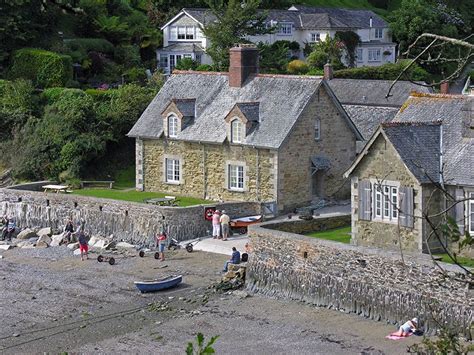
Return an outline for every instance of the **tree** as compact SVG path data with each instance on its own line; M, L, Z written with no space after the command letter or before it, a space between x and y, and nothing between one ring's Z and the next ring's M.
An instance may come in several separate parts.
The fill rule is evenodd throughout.
M309 65L314 68L318 69L322 69L326 63L331 63L335 70L344 68L341 59L342 55L342 51L344 44L339 40L335 38L330 38L328 35L325 40L320 42L313 46L313 51L309 55L307 59Z
M348 66L353 67L355 66L356 54L356 48L360 41L360 38L358 34L352 31L337 31L334 37L339 40L344 44Z
M206 23L202 29L204 34L208 39L210 43L207 52L213 60L215 66L220 70L224 70L228 68L229 64L229 49L237 43L247 42L246 37L263 34L270 33L274 30L266 26L267 13L257 10L262 0L248 0L242 2L238 0L229 0L227 3L223 0L207 0L210 10L215 17L217 21Z
M260 71L263 73L285 73L289 62L289 54L290 50L289 46L290 42L286 41L279 41L270 45L262 42L258 43L257 47L259 51L259 61Z

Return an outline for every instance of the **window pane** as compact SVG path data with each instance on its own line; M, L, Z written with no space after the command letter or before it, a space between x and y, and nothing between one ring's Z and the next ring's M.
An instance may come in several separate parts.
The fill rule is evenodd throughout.
M171 28L170 26L170 33L169 31L170 36L170 40L176 40L177 38L177 28L176 26L172 26Z
M182 26L179 26L178 29L178 39L185 39L186 27Z
M177 136L177 132L178 120L176 116L173 115L168 118L168 136L171 137L175 137Z
M244 187L244 168L243 166L235 165L229 165L228 169L229 173L229 188L232 189L243 189Z
M469 220L470 232L474 232L474 193L470 193L469 209Z
M383 191L384 210L384 217L390 218L390 211L391 207L390 200L390 189L388 186L384 186Z
M315 124L315 139L318 140L321 138L320 121L320 119L316 119Z
M175 159L166 159L166 181L169 182L179 182L179 172L180 174L179 160Z
M190 26L187 26L186 29L186 39L194 39L194 27Z
M392 218L397 218L398 216L398 188L396 187L392 187Z
M231 124L231 141L235 143L241 143L242 141L242 124L238 119L234 119Z

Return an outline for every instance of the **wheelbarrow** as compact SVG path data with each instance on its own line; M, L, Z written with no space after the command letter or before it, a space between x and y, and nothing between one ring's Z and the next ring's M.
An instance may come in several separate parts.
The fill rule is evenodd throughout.
M185 248L187 252L191 253L192 252L193 252L194 245L196 245L201 239L199 238L182 242L179 242L175 239L173 238L172 237L168 246L168 250L177 250L183 248Z
M97 257L97 261L100 263L104 262L108 262L110 265L114 265L116 260L115 259L113 256L108 256L100 255Z
M148 254L154 253L153 254L155 259L159 259L160 257L159 252L154 252L151 250L140 250L138 254L139 254L139 256L143 258L144 257Z

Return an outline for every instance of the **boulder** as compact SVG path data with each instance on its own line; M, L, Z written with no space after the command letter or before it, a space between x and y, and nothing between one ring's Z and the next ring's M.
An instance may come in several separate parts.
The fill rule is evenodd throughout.
M23 230L17 235L17 239L25 240L28 239L32 238L37 237L37 235L32 229L28 228L27 228Z
M131 248L135 248L135 245L129 244L131 243L124 242L120 242L116 244L116 247L119 248L123 248L127 249Z
M39 241L41 242L37 242L35 246L37 248L45 248L49 247L49 244L44 241Z
M50 246L53 247L61 245L61 241L62 242L64 237L63 234L58 234L60 235L54 235L51 237L51 241Z
M73 253L73 255L77 256L80 255L81 255L81 253L80 249L75 249Z
M67 245L67 248L71 250L75 250L79 248L79 243L77 242L75 243L71 243Z
M48 247L52 240L47 234L42 234L38 239L36 243L37 245L40 244L46 244Z
M1 245L0 246L0 250L9 250L11 246L12 245L3 244Z
M40 237L40 240L42 236L46 236L50 237L52 234L51 228L49 227L45 228L40 229L36 234Z
M25 249L30 248L34 248L35 246L36 245L28 240L18 242L16 246L19 248Z
M103 249L109 244L109 241L102 239L100 240L98 240L93 246L94 248Z

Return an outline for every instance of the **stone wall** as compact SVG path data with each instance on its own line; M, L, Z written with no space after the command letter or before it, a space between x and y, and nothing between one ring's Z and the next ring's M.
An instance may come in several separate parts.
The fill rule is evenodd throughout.
M342 216L338 216L323 218L316 218L309 220L304 220L296 218L295 219L287 220L283 223L279 222L275 223L270 222L265 224L265 228L278 230L291 233L302 234L338 228L348 226L351 224L351 215L344 215Z
M353 132L325 90L321 89L314 96L293 128L279 153L278 202L280 210L290 211L297 207L308 205L313 198L313 183L322 183L323 187L317 190L323 190L323 197L348 198L350 193L350 184L348 180L343 178L343 174L350 166L356 154L356 139ZM313 177L311 165L311 157L316 155L323 156L330 160L331 166L325 173L322 181L313 181ZM320 139L315 141L315 125L316 119L320 119Z
M302 301L318 306L323 306L350 313L355 313L374 320L399 324L416 316L420 319L425 330L429 335L436 329L438 322L450 326L468 338L472 338L470 327L472 323L474 298L473 291L468 289L467 284L445 277L431 262L419 255L405 255L406 264L402 264L397 253L378 250L373 248L359 247L268 229L264 225L250 226L249 233L253 250L247 271L247 288L251 291L277 297ZM446 266L450 273L454 273L454 266ZM458 278L465 275L457 273Z
M144 149L143 158L144 186L145 191L159 191L174 194L179 194L214 200L239 201L257 201L268 202L276 200L275 182L276 170L276 152L266 149L258 149L246 146L225 144L221 145L213 144L203 144L163 139L158 140L143 140ZM227 167L228 163L244 165L245 174L244 191L232 191L228 189L228 179ZM179 184L165 183L165 170L164 161L166 157L180 160L181 176Z
M68 217L72 217L75 222L82 218L86 221L85 229L95 235L108 236L113 233L117 239L137 243L147 244L153 242L153 235L163 228L168 232L169 236L182 241L206 236L211 228L211 222L204 220L204 205L185 207L165 207L129 202L70 195L6 189L0 189L0 215L8 214L15 217L17 225L21 228L30 227L51 227L55 229L62 229ZM247 202L237 202L235 203L221 203L213 205L220 209L225 209L231 218L260 214L260 204Z
M386 249L399 250L400 246L399 240L401 240L403 251L421 252L422 248L422 198L421 187L405 166L401 161L394 147L381 136L379 136L374 143L366 156L361 161L352 174L351 186L352 224L352 240L355 245L381 247ZM359 220L358 215L358 180L370 180L373 182L387 181L396 182L403 186L413 187L414 191L414 207L415 223L413 229L399 227L397 223L387 223L379 221L369 221Z

